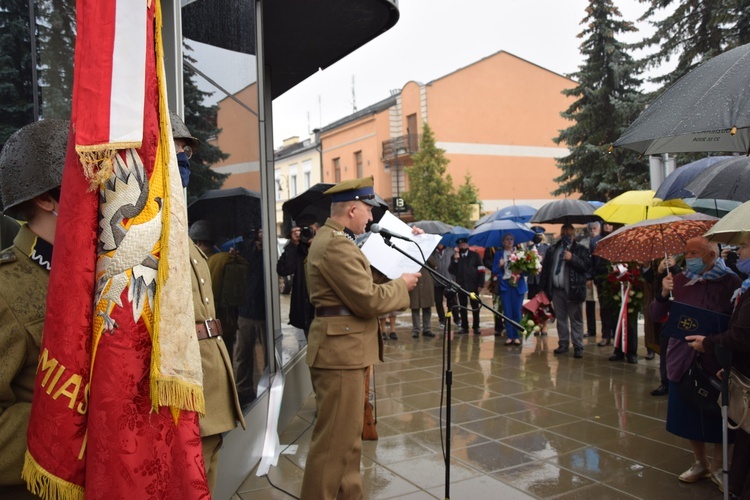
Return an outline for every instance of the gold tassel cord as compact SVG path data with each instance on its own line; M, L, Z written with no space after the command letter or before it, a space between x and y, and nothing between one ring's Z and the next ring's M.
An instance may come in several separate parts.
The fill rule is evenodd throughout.
M61 479L50 473L39 464L36 461L27 450L25 454L22 474L22 478L26 481L29 491L35 495L43 499L66 500L83 500L84 496L84 488L80 486Z

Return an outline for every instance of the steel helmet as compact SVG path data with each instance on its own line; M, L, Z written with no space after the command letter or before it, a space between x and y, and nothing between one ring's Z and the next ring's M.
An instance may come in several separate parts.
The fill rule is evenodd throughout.
M190 238L194 241L204 241L214 243L216 240L212 225L208 221L204 220L198 220L191 225L189 229L189 234Z
M193 137L181 118L175 113L170 111L170 118L173 137L175 139L182 139L194 150L198 149L200 142L197 138Z
M20 204L60 186L67 148L69 121L48 119L36 122L25 126L11 135L0 152L0 204L5 213L17 219L20 215L15 208Z

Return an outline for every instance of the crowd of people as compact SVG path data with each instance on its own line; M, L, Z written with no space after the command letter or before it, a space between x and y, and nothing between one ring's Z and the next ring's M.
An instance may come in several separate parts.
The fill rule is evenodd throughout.
M750 376L750 303L745 292L750 286L750 236L745 238L734 261L701 236L688 241L682 255L619 267L594 254L598 243L617 228L594 221L582 231L564 223L558 240L547 245L543 228L539 228L532 241L518 246L512 233L504 234L501 247L484 249L484 256L469 247L467 238L458 238L455 249L439 244L420 271L389 280L372 268L355 242L372 220L372 207L377 206L371 176L337 184L326 193L332 196L331 215L324 225L313 219L296 221L277 264L278 275L293 275L289 323L303 332L308 341L307 358L316 399L317 414L302 487L302 498L361 498L360 459L366 369L382 360L384 341L399 341L395 328L398 311L411 311L412 338L434 338L453 318L458 335L481 334L479 292L486 291L493 295L493 307L504 314L494 318L494 335L508 347L521 346L527 333L513 325L521 322L523 302L544 293L554 309L558 340L554 355L584 357L586 336L598 347L614 347L609 360L637 364L638 315L643 313L650 335L647 358L659 352L660 385L650 394L669 397L666 430L689 441L695 463L678 478L688 484L708 477L721 486L722 420L719 414L691 404L679 387L698 355L707 376L726 377L712 355L719 344L734 351L734 368ZM0 440L6 444L0 464L0 491L21 499L29 495L21 481L26 433L45 314L46 289L55 234L68 123L49 120L29 125L12 136L0 156L0 188L11 182L7 172L26 171L30 179L15 190L3 190L4 213L25 221L11 247L0 252L0 344L6 348L0 368ZM189 230L194 315L201 356L207 412L199 421L205 469L210 489L215 483L222 433L244 424L242 408L256 398L257 344L265 341L265 277L262 230L246 233L242 243L227 251L218 251L212 226L206 221L195 221ZM677 303L732 316L727 330L717 335L692 335L684 339L672 337L665 324ZM740 428L729 437L735 445L730 476L730 492L739 497L750 495L749 435ZM640 275L647 299L623 318L611 284L616 274ZM199 146L173 114L175 146L184 187L189 181L189 168L185 166L190 150ZM538 272L516 272L511 265L519 252L533 252L542 263ZM442 279L432 279L432 270L455 281L466 293L455 293ZM433 331L432 308L437 312L438 331ZM546 320L534 334L547 335Z

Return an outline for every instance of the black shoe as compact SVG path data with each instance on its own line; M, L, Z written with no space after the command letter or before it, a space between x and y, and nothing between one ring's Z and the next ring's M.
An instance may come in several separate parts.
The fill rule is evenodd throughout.
M439 323L439 327L442 331L445 327L445 323L446 322L442 321L440 322Z
M583 333L582 336L583 338L587 338L591 336L589 333Z
M614 354L607 359L610 361L620 361L624 359L625 359L625 355L621 353L616 353Z
M469 332L469 330L467 329L462 329L457 333L462 334L468 334Z
M430 331L425 331L427 332L423 332L423 336L426 337L434 338L435 336L435 334Z
M388 337L386 333L382 333L381 337L382 337L383 340L388 340Z
M391 340L398 340L398 337L396 333L395 332L391 332L389 336Z
M649 393L653 396L660 396L667 395L669 391L668 385L662 384L661 385Z
M637 355L630 355L626 356L627 359L627 363L632 364L638 364L638 359Z
M579 348L575 348L574 351L574 358L583 358L584 350L585 349Z
M475 328L474 330L473 328L473 333L476 335L481 335L481 330L479 328Z
M569 348L567 347L559 347L553 350L554 354L558 355L559 354L563 354L569 352Z
M495 331L494 334L494 336L498 337L502 337L504 333Z
M603 339L597 343L597 346L602 347L611 345L611 339Z
M412 334L412 338L416 338L415 339L419 337L419 332L415 332Z
M648 351L645 357L646 360L653 360L655 357L655 352L653 351Z

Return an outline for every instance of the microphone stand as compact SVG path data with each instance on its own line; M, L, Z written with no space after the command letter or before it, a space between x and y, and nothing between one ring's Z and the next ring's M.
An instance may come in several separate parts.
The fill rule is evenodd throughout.
M445 464L445 499L450 500L450 448L451 426L451 406L452 374L450 353L451 349L451 322L453 313L452 309L446 316L446 330L444 338L444 344L446 348L444 352L444 359L447 359L445 373L446 395L446 439L444 460ZM480 307L484 307L503 318L505 322L515 327L520 331L524 330L523 326L482 302L475 292L469 292L461 287L454 281L444 276L438 272L426 266L426 262L421 262L394 244L388 235L381 234L384 243L427 270L434 279L446 286L446 294L462 293L480 304Z

